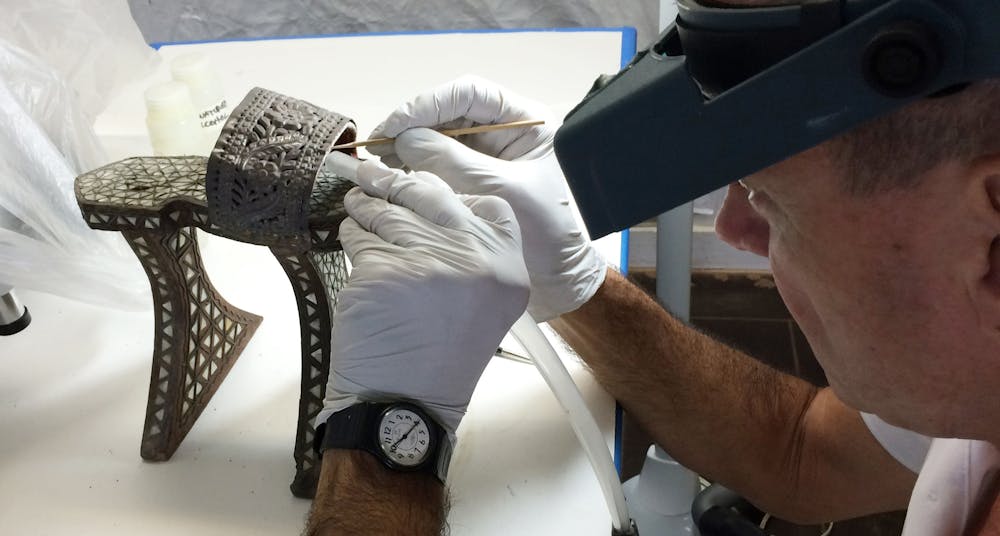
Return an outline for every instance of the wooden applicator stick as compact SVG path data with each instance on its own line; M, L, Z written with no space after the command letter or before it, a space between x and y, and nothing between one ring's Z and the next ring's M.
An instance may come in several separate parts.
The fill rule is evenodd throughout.
M481 133L506 129L535 126L544 124L544 120L528 120L507 123L484 125L473 127L454 129L441 130L440 133L446 136L455 137L463 135ZM333 146L332 150L343 149L348 149L373 145L382 145L392 143L395 138L374 138L371 139Z

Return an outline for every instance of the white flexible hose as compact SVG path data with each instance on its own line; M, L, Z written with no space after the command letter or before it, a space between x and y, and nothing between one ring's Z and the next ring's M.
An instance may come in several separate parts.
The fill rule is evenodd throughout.
M567 414L573 429L595 471L612 519L613 528L617 531L628 531L631 525L625 498L620 481L611 456L597 422L587 407L582 395L552 346L535 321L529 314L525 312L514 325L511 332L532 357L538 370Z

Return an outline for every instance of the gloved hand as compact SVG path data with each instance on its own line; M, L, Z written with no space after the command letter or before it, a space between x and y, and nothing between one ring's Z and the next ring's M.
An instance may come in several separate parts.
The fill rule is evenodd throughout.
M591 245L585 231L575 218L569 192L552 147L555 129L547 111L540 104L526 100L487 81L473 77L465 77L419 96L396 110L372 133L372 137L395 137L395 144L371 147L370 151L381 156L385 163L435 173L459 193L497 196L506 200L514 210L523 233L524 258L531 280L531 293L528 310L537 321L549 320L577 308L590 299L605 280L606 262ZM424 127L443 129L509 122L529 119L546 119L546 125L468 135L456 140Z
M332 328L332 362L324 407L316 422L324 422L333 413L362 401L412 401L422 406L448 431L451 441L468 405L475 385L506 332L526 308L529 283L521 252L520 230L510 206L500 198L485 196L457 196L446 184L428 172L406 173L369 161L358 169L358 186L346 195L343 203L350 217L341 224L339 238L354 267L347 286L339 292Z

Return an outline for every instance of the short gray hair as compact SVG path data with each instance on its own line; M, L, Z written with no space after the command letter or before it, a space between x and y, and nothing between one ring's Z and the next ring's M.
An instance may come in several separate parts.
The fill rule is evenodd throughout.
M858 195L864 195L918 184L923 174L938 165L947 162L964 162L992 152L1000 151L1000 79L993 79L973 84L955 94L934 98L927 98L911 103L896 111L869 121L827 142L834 162L844 173L845 186L848 192Z

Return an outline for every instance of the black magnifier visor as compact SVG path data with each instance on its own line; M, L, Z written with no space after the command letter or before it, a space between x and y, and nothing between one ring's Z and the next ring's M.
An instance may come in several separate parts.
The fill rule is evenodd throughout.
M709 7L690 0L678 0L678 20L616 76L600 78L586 98L567 117L555 138L556 153L592 238L618 231L739 179L911 101L959 84L1000 75L1000 2L976 0L815 0L791 6L740 8Z
M840 28L843 23L841 0L823 0L804 3L800 6L789 6L749 12L738 9L725 9L701 7L694 3L682 1L678 3L680 14L675 24L676 31L668 33L665 39L652 47L658 54L683 55L687 56L687 68L691 76L698 84L704 97L712 98L748 79ZM702 12L711 13L707 26L698 23L699 18L706 19Z

